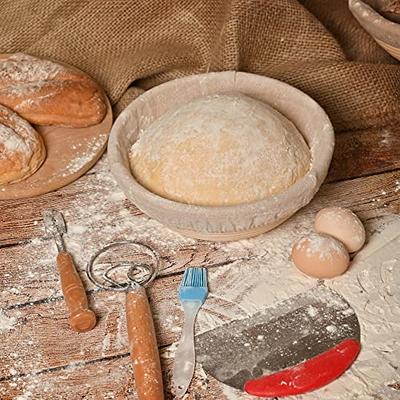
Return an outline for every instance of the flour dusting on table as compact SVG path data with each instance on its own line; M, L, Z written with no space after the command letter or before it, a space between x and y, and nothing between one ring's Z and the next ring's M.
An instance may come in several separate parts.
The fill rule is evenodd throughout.
M168 371L173 361L182 322L182 315L177 296L166 294L176 292L180 279L179 273L186 266L206 265L209 269L209 296L198 316L197 333L203 332L235 319L244 318L315 286L317 281L300 274L290 261L290 248L295 241L311 231L316 212L332 200L321 195L285 223L268 233L252 239L222 244L209 244L184 237L167 229L157 222L145 216L130 203L116 185L103 158L95 167L95 180L86 176L74 183L74 199L68 199L68 208L63 209L63 197L54 206L64 213L68 231L65 237L66 247L72 254L87 288L91 291L95 290L83 272L89 258L101 247L113 241L124 239L137 239L151 246L161 255L162 263L161 274L171 274L168 278L155 281L149 290L155 313L156 325L162 333L163 344L176 342L161 352L163 363L167 363ZM28 302L25 310L8 310L3 313L10 321L5 323L12 328L6 331L4 337L8 337L18 331L19 347L6 348L8 352L3 359L9 364L5 373L9 375L7 391L33 400L45 392L50 398L56 398L62 387L73 391L74 380L89 379L84 372L95 366L98 385L114 387L116 399L131 375L129 357L105 360L98 364L85 364L90 357L111 357L127 353L124 294L98 292L89 294L96 312L100 317L100 325L74 350L70 350L58 375L40 373L48 364L47 338L27 324L40 320L30 314L29 302L42 313L43 321L54 321L55 316L66 321L55 262L56 247L53 241L43 237L44 233L38 231L39 237L24 245L24 263L20 262L12 247L3 249L16 263L15 274L4 273L3 291L0 295L6 305ZM399 276L400 244L396 242L400 226L399 217L390 217L391 225L384 219L368 221L369 243L356 259L347 274L325 283L345 297L356 311L362 327L362 351L357 361L349 371L336 382L316 392L292 398L298 400L390 400L399 398L399 391L387 385L399 382L399 347L395 340L400 337ZM207 379L198 364L195 382L189 397L207 398L208 390L219 390L218 399L245 399L254 398L215 383L207 389ZM327 325L327 334L335 333L339 326ZM64 196L71 196L67 188L60 192ZM34 302L46 299L39 309ZM91 334L97 335L95 344L90 341ZM34 357L26 358L26 347ZM311 308L307 311L311 315L316 312ZM29 281L30 291L24 288ZM27 376L18 375L30 370ZM68 333L65 339L71 340Z
M371 235L369 244L358 255L347 273L338 278L326 280L325 284L343 295L356 312L360 322L362 351L350 370L345 373L340 379L317 391L303 395L290 397L290 399L303 400L396 399L400 398L400 392L388 386L400 380L400 348L399 344L400 332L400 217L383 226L369 226L369 231L378 230ZM316 284L316 280L308 278L297 272L289 259L288 251L291 239L299 234L296 229L302 231L306 229L306 220L300 213L283 226L258 238L225 245L226 251L233 252L239 257L245 257L254 250L256 257L224 267L220 267L209 274L211 292L205 306L205 310L199 314L199 327L201 331L209 330L227 321L245 317L292 296L309 289ZM222 385L224 392L228 399L249 399L253 398ZM336 331L337 326L327 326L327 333ZM213 312L207 313L207 309Z
M16 323L16 318L12 317L8 317L4 312L0 310L0 334L8 331L12 329L14 329L14 327Z

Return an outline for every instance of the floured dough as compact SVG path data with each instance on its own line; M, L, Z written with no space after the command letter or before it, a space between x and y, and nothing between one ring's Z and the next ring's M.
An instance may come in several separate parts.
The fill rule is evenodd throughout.
M284 116L268 105L241 94L209 95L195 100L172 112L167 113L153 123L149 128L142 132L132 147L130 160L133 174L138 181L149 190L163 197L176 201L191 204L212 206L233 205L252 202L263 199L283 191L306 174L310 167L310 151L302 136L295 126Z

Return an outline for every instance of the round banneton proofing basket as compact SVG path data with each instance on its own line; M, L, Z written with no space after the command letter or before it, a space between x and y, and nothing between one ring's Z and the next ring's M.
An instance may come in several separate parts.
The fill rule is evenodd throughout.
M111 131L108 147L108 158L111 171L124 193L140 210L173 230L194 238L215 241L237 240L254 236L272 229L286 220L298 210L310 202L325 178L331 161L334 145L334 132L328 116L316 102L304 93L278 80L247 73L228 71L190 76L165 83L146 92L132 102L117 118ZM311 150L312 161L310 170L305 176L283 192L271 197L251 203L231 206L196 206L173 201L159 196L151 192L136 181L131 172L129 162L129 152L140 131L145 129L154 121L170 110L176 109L196 98L212 94L230 93L238 92L267 103L279 111L295 124L298 129L303 135Z

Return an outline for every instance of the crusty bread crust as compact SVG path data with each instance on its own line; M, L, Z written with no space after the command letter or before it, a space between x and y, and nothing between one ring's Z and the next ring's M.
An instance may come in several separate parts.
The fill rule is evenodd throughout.
M46 155L45 145L39 133L26 121L11 110L5 107L0 105L0 185L22 180L33 174L42 164Z
M23 54L17 53L0 60L0 103L16 112L30 123L40 125L53 125L69 127L86 127L101 123L107 111L105 97L102 90L91 78L77 70L54 62Z

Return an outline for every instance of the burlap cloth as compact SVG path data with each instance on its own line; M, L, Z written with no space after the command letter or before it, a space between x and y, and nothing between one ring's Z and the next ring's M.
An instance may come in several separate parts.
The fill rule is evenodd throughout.
M349 130L375 128L398 124L400 120L400 65L383 51L362 29L348 11L346 0L121 0L1 0L0 5L0 52L25 52L69 63L87 72L102 84L109 96L117 113L143 91L168 80L188 75L210 71L233 70L245 71L277 78L297 87L311 96L323 106L331 118L337 132Z

